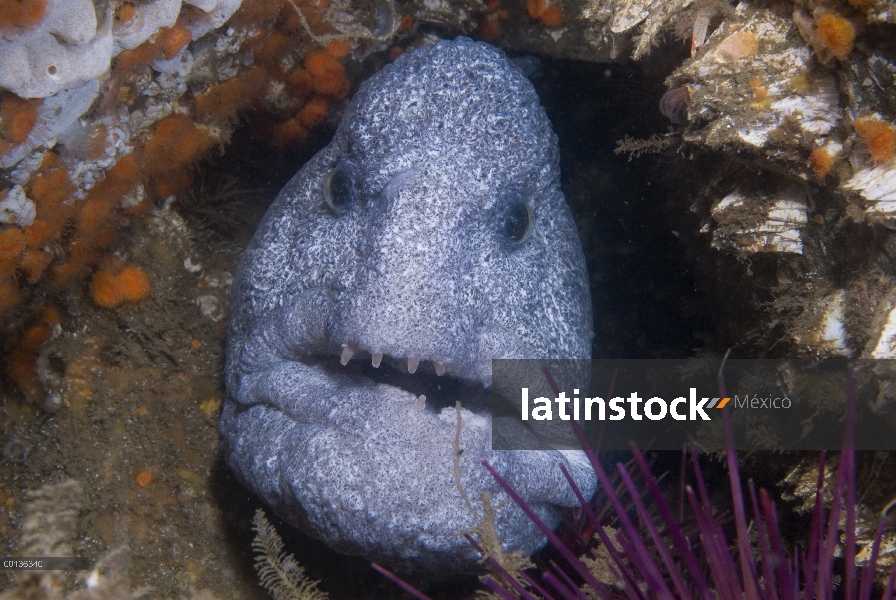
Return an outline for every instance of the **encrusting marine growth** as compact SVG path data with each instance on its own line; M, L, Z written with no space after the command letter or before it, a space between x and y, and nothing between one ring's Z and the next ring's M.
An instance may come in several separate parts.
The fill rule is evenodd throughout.
M304 142L310 129L325 122L335 103L347 96L350 85L342 61L364 38L365 29L349 22L329 23L341 14L342 4L249 0L203 1L157 0L141 3L111 2L112 13L95 15L92 1L62 2L58 0L3 1L0 16L0 82L0 105L0 164L7 184L0 184L0 325L9 351L23 331L23 324L45 304L43 299L72 287L85 287L98 306L113 307L145 298L151 293L149 272L135 278L129 270L118 273L128 261L126 240L135 222L161 204L186 192L193 184L193 167L200 158L227 142L239 116L252 109L254 124L274 146L285 147ZM20 68L18 60L34 67L61 57L38 76ZM310 49L308 35L331 38L324 48ZM205 34L228 21L232 28L216 32L213 44ZM380 32L387 39L395 30Z

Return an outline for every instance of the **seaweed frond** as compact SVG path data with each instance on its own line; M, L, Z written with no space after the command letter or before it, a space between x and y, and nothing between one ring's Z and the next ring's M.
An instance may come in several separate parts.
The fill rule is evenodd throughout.
M460 445L463 425L461 401L457 400L455 407L457 418L454 445L454 475L456 487L471 514L478 520L471 533L476 536L477 542L473 545L482 555L480 561L488 566L491 576L506 586L512 586L501 571L508 573L520 584L525 585L524 580L519 573L535 566L524 553L518 550L506 552L497 534L496 519L498 510L503 508L503 504L496 507L492 505L490 492L484 490L481 495L482 513L481 518L474 509L461 482L460 461L463 451ZM499 597L483 591L478 597L484 600ZM495 561L500 569L495 568L490 559ZM480 578L484 581L489 575L484 575Z
M310 580L305 576L304 571L292 554L285 553L283 543L276 530L267 519L262 509L258 509L253 520L253 530L257 533L251 545L255 553L255 567L262 586L266 588L276 600L323 600L328 598L327 594L317 589L319 582Z
M482 557L479 561L486 564L489 568L489 573L479 578L484 582L489 576L502 585L506 590L513 589L513 583L507 580L506 574L512 576L518 585L527 585L521 574L522 572L535 567L527 555L523 554L520 550L505 551L503 545L497 535L496 522L497 511L504 505L496 507L492 505L490 492L484 490L481 496L483 515L478 521L473 533L477 538ZM485 599L498 598L488 593L477 597ZM492 559L499 565L500 569L495 568L487 559Z
M71 540L75 536L81 505L80 500L82 492L81 486L77 481L69 479L56 484L45 484L38 489L27 493L28 503L22 526L21 549L24 556L42 557L71 556Z
M629 154L629 161L644 154L661 152L669 148L678 140L678 136L659 136L655 134L647 139L636 139L626 135L623 140L617 140L617 146L614 150L615 155L625 153Z

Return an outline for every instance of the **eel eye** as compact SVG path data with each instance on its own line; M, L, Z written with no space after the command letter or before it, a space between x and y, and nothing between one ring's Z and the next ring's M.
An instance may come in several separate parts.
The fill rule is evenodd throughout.
M341 163L329 172L324 183L323 190L323 195L326 202L331 211L337 216L344 214L352 204L355 198L355 190L350 171L345 164Z
M505 213L503 223L503 232L506 237L514 243L519 244L528 239L532 232L534 221L534 214L533 210L529 204L525 202L518 202L511 205Z

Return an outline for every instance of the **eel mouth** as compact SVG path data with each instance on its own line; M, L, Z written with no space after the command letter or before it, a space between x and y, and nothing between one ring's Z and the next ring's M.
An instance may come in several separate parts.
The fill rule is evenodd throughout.
M407 391L417 397L419 403L428 409L438 412L445 407L453 407L459 399L465 408L472 410L489 408L491 401L491 391L479 380L462 378L453 369L445 368L450 362L424 361L414 358L396 358L385 354L368 352L353 344L342 344L342 355L320 355L315 357L318 364L325 365L331 370L353 376L359 376L370 380L377 384L388 385Z

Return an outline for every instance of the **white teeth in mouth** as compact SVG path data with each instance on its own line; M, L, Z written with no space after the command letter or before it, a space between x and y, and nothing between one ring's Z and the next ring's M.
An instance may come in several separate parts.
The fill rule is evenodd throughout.
M425 408L426 396L424 395L420 395L417 399L415 403L415 408L417 408L421 409Z
M340 360L341 366L346 366L349 362L355 355L359 349L356 345L348 343L350 344L343 344L343 348Z
M340 362L342 366L346 366L358 353L360 349L358 345L351 343L341 344L342 350L340 357ZM420 361L420 357L416 356L411 356L407 358L407 368L409 374L413 374L417 371ZM435 372L438 376L444 375L446 371L446 367L447 363L442 361L432 361ZM381 364L384 354L375 352L371 354L371 364L373 368L379 368Z

